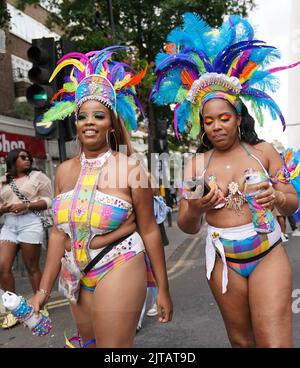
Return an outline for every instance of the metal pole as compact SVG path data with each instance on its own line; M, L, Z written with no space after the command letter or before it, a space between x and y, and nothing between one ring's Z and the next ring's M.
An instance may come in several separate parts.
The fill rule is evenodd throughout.
M58 122L58 138L59 154L59 158L61 163L67 159L66 151L66 147L64 137L64 133L62 124L63 124L62 122Z

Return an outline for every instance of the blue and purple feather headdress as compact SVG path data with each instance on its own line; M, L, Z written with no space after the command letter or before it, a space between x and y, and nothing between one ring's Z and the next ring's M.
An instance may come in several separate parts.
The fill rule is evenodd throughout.
M84 54L75 52L66 54L57 62L57 66L53 72L49 81L51 82L62 68L71 65L72 67L70 75L65 78L63 88L58 91L52 98L53 106L44 114L43 119L40 125L46 125L55 120L61 120L75 112L77 114L82 104L88 100L96 100L100 102L120 116L129 131L137 129L137 109L139 109L144 116L143 110L137 97L135 87L141 81L145 74L147 68L136 74L130 66L121 62L111 60L111 56L117 51L126 49L125 47L119 46L112 46L99 51L94 51Z
M267 69L269 64L281 56L277 48L268 45L263 41L255 39L254 31L248 20L235 15L229 16L219 29L213 29L199 16L194 13L184 13L183 18L183 25L172 30L167 37L168 44L164 48L165 52L160 52L156 58L156 72L158 77L151 94L152 100L159 105L175 104L174 115L174 124L177 137L179 132L187 131L187 124L191 125L190 135L194 138L200 133L200 114L205 103L212 98L223 98L227 100L239 111L242 100L250 101L259 124L263 126L263 119L262 108L269 110L274 120L279 117L285 130L285 120L277 104L267 93L268 91L275 92L279 86L278 78L272 75L276 72L297 66L300 62L289 66Z

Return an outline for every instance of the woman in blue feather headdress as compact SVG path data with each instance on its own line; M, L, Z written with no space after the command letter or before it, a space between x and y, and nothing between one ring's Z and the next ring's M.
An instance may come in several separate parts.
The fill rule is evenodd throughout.
M254 120L249 113L245 101L250 104L259 123L263 125L264 109L269 111L273 119L279 118L285 130L285 120L278 106L267 92L274 92L278 87L278 81L273 73L296 66L300 63L285 67L269 68L269 64L280 57L279 50L255 38L254 30L247 20L237 16L229 16L219 29L212 29L198 14L184 13L183 25L174 29L169 33L165 50L157 55L156 64L157 81L150 96L157 105L175 104L174 115L174 126L177 137L186 131L195 139L200 136L200 153L191 160L186 170L183 192L177 224L186 233L196 233L200 230L204 214L208 223L206 243L206 266L209 285L220 308L231 344L237 347L289 347L293 345L292 330L291 300L292 284L291 269L287 255L282 245L280 226L270 211L275 205L282 215L292 214L298 209L297 184L300 167L298 158L293 154L283 160L271 145L259 139L254 129Z

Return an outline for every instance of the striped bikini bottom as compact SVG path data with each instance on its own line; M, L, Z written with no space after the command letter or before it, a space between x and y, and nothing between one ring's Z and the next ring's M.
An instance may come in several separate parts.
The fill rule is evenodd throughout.
M120 266L141 252L145 253L145 264L147 271L147 286L152 287L156 286L149 259L145 252L143 240L137 232L135 232L127 238L116 246L103 257L94 268L89 271L81 280L81 287L85 289L90 291L94 291L98 283L112 270ZM98 249L89 249L90 254L93 259L103 248Z
M277 221L275 221L275 228L273 232L268 234L258 234L254 229L253 225L249 224L237 227L221 229L209 226L209 239L213 239L210 243L215 247L214 252L222 259L223 263L226 259L226 265L239 274L247 278L267 254L277 245L281 243L281 232L280 227ZM211 254L207 250L207 255Z

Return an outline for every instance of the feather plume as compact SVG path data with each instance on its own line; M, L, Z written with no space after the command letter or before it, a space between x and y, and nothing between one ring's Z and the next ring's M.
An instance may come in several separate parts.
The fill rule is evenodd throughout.
M190 123L191 121L192 127L190 131L190 134L192 138L192 139L196 139L200 132L200 112L199 105L192 104L190 111L189 120Z
M184 85L185 83L189 88L189 90L192 86L194 81L189 73L190 72L188 72L184 69L181 74L181 79Z
M75 110L75 102L72 102L68 101L66 102L59 102L55 103L53 107L44 114L41 122L44 123L52 122L56 120L62 120L68 116L70 116Z
M141 81L144 77L148 68L148 63L145 68L145 69L142 70L137 74L131 78L129 82L128 82L123 86L126 88L130 88L128 87L134 86L140 83Z
M185 100L184 102L180 104L176 110L176 120L178 124L178 128L181 133L185 132L186 128L186 124L187 124L190 112L191 103L189 101Z
M240 83L242 84L249 79L250 79L251 75L253 75L254 72L258 67L259 66L255 63L251 61L248 61L247 65L244 68L239 76Z
M123 94L119 94L118 96L117 94L117 112L122 118L128 131L135 130L136 130L137 126L136 110L134 98L133 100L132 96L127 96Z
M62 68L66 67L64 66L72 65L77 68L80 72L83 72L85 69L85 65L83 64L79 61L75 59L68 59L66 60L65 60L56 67L53 72L50 78L49 79L49 83L53 82L52 81Z
M180 97L180 93L181 89L179 89L177 84L171 81L166 81L160 88L160 92L159 94L155 93L153 97L153 98L155 102L160 104L161 105L167 105L169 104L178 102L183 99L177 98L178 94ZM181 88L184 89L184 87Z
M285 120L278 106L275 102L269 95L262 91L252 88L248 88L247 90L243 90L242 93L244 95L246 94L252 97L252 99L256 104L258 108L263 109L267 109L270 113L273 120L275 120L278 118L281 120L283 128L283 132L285 130L286 126Z
M189 35L192 40L191 46L199 50L203 50L203 52L207 54L207 50L208 38L207 33L212 29L198 14L194 13L186 12L183 16L183 32ZM185 44L186 47L189 47L189 44Z
M275 73L279 71L290 69L295 67L299 65L300 63L300 61L299 61L295 63L287 66L272 68L274 69L269 69L268 72L271 73Z
M124 79L120 81L117 81L114 86L115 91L116 90L120 89L126 85L130 80L131 79L131 75L130 74L126 74L128 75L125 75Z
M51 104L56 100L58 96L59 96L63 93L68 92L65 88L61 88L58 92L54 94L50 101Z
M251 87L258 88L262 90L263 91L271 91L272 93L276 92L280 85L280 83L279 79L275 76L265 71L258 70L253 73L252 78L247 81L247 85L246 88Z
M295 211L297 212L299 217L300 205L300 150L294 150L291 148L286 149L281 155L283 160L285 164L285 167L289 174L289 178L291 183L294 187L296 191L298 199L298 209Z
M63 88L64 88L66 92L75 92L78 86L78 84L67 82L68 83L64 83Z

